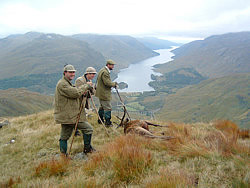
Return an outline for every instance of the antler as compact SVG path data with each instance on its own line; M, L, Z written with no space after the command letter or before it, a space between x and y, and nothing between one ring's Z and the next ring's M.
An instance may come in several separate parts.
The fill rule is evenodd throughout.
M118 127L123 126L123 122L126 115L126 110L125 106L123 106L124 112L124 113L121 119L119 118L121 121L117 128L120 128Z
M157 127L157 126L160 127L170 127L168 125L164 125L154 124L147 121L144 121L148 124L146 125L151 125Z

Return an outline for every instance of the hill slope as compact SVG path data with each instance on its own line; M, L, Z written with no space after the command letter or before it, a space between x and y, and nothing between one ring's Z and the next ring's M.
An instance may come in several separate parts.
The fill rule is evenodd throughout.
M250 32L241 32L237 33L231 33L220 35L212 36L200 41L195 41L184 45L177 49L173 50L175 55L174 60L168 63L156 66L159 72L164 73L172 71L181 68L190 67L195 69L203 75L210 77L220 77L231 74L236 73L243 73L250 72L250 68L249 64L250 60Z
M94 126L93 145L99 152L88 155L88 160L66 160L55 157L59 152L59 148L58 143L60 131L60 125L55 124L52 111L10 119L11 124L0 129L0 187L5 187L9 186L18 187L146 187L150 188L159 187L216 187L219 185L223 187L247 187L249 184L249 140L243 140L236 137L237 126L229 122L214 124L209 124L199 123L190 125L186 124L170 124L169 128L159 128L149 127L156 135L162 132L166 135L170 135L176 138L170 141L146 139L142 137L129 135L123 136L122 129L109 128L110 137L106 136L105 132L101 126L97 124L96 114L88 121ZM83 148L82 137L76 137L72 149L72 157L75 157ZM155 122L163 124L167 122Z
M77 70L81 70L78 72L83 72L87 66L94 66L99 69L105 62L104 57L99 53L90 48L88 44L85 42L73 39L70 37L66 37L61 35L51 34L42 34L37 36L39 37L34 38L28 42L26 41L19 45L18 46L14 45L6 52L0 56L0 66L2 67L0 71L0 79L13 77L16 76L23 76L29 74L44 74L61 73L62 69L65 64L73 64ZM5 38L0 41L0 46L2 45L1 43L5 42ZM19 38L24 38L26 37L21 35ZM29 36L29 33L25 34Z
M242 127L250 128L250 110L249 112L250 106L249 88L250 86L250 73L246 74L242 74L207 80L202 82L197 85L189 86L179 90L174 94L168 95L165 99L165 103L163 107L159 112L158 117L162 120L185 122L206 122L217 119L228 119L234 121Z
M129 64L137 62L145 59L150 57L158 55L157 53L146 47L141 43L139 42L134 38L129 36L111 35L105 35L83 34L78 34L72 36L73 38L81 40L86 42L90 44L91 48L92 48L103 54L106 59L112 59L116 61L118 63L116 71L120 69L120 68L124 68L128 66Z
M0 117L6 116L10 117L11 116L18 116L22 115L31 114L42 111L47 110L52 108L53 101L53 97L45 96L38 93L27 91L29 90L23 89L9 89L7 90L0 90Z

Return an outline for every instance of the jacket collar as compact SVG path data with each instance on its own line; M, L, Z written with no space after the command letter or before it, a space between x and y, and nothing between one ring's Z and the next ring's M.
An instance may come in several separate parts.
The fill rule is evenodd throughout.
M71 81L69 79L64 76L62 77L71 85L72 85Z
M82 76L86 81L87 82L91 81L89 79L88 81L86 74L83 76Z
M106 66L105 67L108 71L110 74L110 69Z

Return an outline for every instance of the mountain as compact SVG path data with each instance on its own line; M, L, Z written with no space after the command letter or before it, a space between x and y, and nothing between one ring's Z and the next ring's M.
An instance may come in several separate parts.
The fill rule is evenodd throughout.
M158 55L159 54L155 52L145 46L137 40L134 38L129 36L113 35L106 35L84 34L77 34L72 36L74 39L78 39L87 42L90 46L92 48L96 50L101 53L105 58L106 59L112 59L117 62L117 67L116 65L115 71L117 72L119 69L128 67L129 64L141 61L150 57Z
M164 102L164 104L157 117L162 120L182 122L207 122L218 119L228 119L236 123L241 127L250 128L249 124L250 120L250 99L249 95L250 83L250 73L244 73L220 78L215 78L203 81L196 85L189 86L179 90L174 94L166 95Z
M0 66L2 67L0 70L0 79L8 78L16 76L24 76L28 74L45 74L62 73L63 66L68 63L69 64L73 64L77 70L82 73L87 66L93 66L99 68L105 63L105 59L101 54L90 48L88 44L85 42L73 39L70 37L66 37L61 35L53 34L38 34L31 39L29 37L30 33L15 37L14 39L22 42L13 42L13 37L5 39L0 40L0 46L9 46L8 50L1 54L0 59Z
M173 42L171 41L160 39L153 37L143 37L141 38L136 38L138 41L142 43L149 48L153 50L164 49L169 49L174 46L180 46L183 44Z
M28 43L29 42L30 42L36 38L40 37L42 34L43 33L33 32L29 32L23 35L24 34L21 34L11 35L5 38L1 39L0 40L0 56L3 55L8 52L15 49L16 48L20 46Z
M203 75L212 78L217 77L221 77L232 74L237 73L243 73L250 72L250 32L240 32L238 33L230 33L221 35L217 35L209 37L205 39L192 42L184 45L172 51L175 55L175 56L173 61L160 65L155 66L157 70L162 73L170 72L177 69L182 68L191 67Z
M0 90L0 117L6 116L10 117L11 116L17 116L31 114L42 111L47 110L52 108L53 101L53 97L42 95L38 93L32 92L25 89L9 89L7 90Z
M92 137L92 144L98 152L87 155L88 160L84 160L80 159L81 153L83 149L83 144L82 137L75 137L70 156L72 160L59 157L59 147L60 125L56 125L54 119L52 111L41 112L41 113L24 116L9 118L10 125L5 126L0 129L0 187L145 187L149 188L164 187L218 187L218 183L221 187L249 187L249 150L250 140L241 138L237 136L238 127L230 122L185 124L181 123L153 122L162 125L168 124L169 128L161 127L148 127L154 134L170 136L175 138L170 140L152 139L130 134L124 135L122 128L109 128L109 138L105 133L104 128L97 123L97 118L96 114L92 114L88 120L94 129L94 133ZM71 139L68 142L68 148L70 147Z

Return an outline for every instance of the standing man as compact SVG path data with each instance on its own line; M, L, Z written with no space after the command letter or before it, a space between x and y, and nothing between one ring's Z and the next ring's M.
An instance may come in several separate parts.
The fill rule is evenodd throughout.
M88 67L85 72L83 76L77 78L75 82L75 86L78 88L83 85L86 84L91 83L92 85L92 80L93 80L97 72L96 72L95 68L91 67ZM90 97L88 93L87 95L83 95L80 99L80 104L85 96L86 97L87 97L85 105L86 110L87 109L89 109L89 100L88 100ZM75 136L80 136L80 134L78 130L78 128L75 133ZM94 95L94 91L92 89L90 92L91 95Z
M110 71L114 69L115 62L111 60L107 60L106 65L106 66L102 68L98 74L97 80L96 95L99 99L100 105L99 110L98 112L101 119L104 123L104 118L105 120L105 125L108 127L112 126L111 117L111 113L112 109L111 104L111 88L113 87L117 87L117 82L112 82L110 76ZM99 119L98 118L98 123L101 123Z
M85 72L83 76L77 78L75 82L76 87L78 88L83 85L86 84L91 83L92 85L92 80L93 80L96 74L97 73L95 68L91 67L88 67ZM88 98L90 98L90 96L87 96L87 100L86 103L85 108L89 109L89 103ZM94 91L92 90L91 89L91 94L94 95Z
M67 142L70 137L75 126L76 121L80 110L80 98L90 90L92 90L92 83L87 83L83 85L78 88L72 85L71 81L75 78L75 68L71 65L66 65L64 68L63 78L59 80L56 87L55 96L55 106L54 115L56 123L61 124L61 134L59 142L60 151L63 155L67 156ZM81 131L83 135L84 145L84 153L86 154L94 151L94 149L91 145L91 140L93 129L91 125L87 122L84 107L83 109L83 113L81 114L79 122L77 127Z

